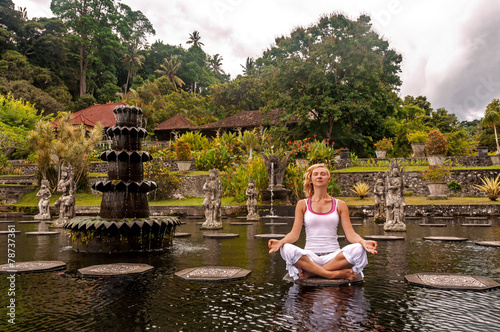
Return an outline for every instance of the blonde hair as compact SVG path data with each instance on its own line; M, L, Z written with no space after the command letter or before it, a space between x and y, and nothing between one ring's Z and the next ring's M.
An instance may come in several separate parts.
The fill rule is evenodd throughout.
M309 167L304 175L303 174L304 179L303 184L304 192L306 196L306 198L313 196L314 192L314 188L311 182L311 177L314 170L318 168L325 168L327 169L328 177L330 177L330 172L327 166L323 163L319 163L313 165Z

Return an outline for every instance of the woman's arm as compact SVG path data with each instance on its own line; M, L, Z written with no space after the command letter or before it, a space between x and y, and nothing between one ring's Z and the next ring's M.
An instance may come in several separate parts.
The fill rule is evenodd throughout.
M304 200L301 200L296 204L294 223L291 231L281 240L271 239L268 242L268 246L270 250L269 253L273 253L279 250L284 244L289 243L294 243L299 239L303 224L303 219L306 208L306 204Z
M373 254L377 253L377 242L369 240L364 240L360 235L355 232L353 228L350 220L349 211L346 203L342 200L338 200L338 206L337 208L340 216L342 227L346 236L347 240L352 243L360 243L364 247L366 251Z

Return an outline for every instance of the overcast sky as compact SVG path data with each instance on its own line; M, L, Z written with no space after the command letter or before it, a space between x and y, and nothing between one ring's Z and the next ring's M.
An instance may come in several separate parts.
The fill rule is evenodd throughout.
M294 27L312 25L324 14L340 11L355 20L361 13L372 16L373 29L390 42L391 47L403 55L401 97L425 95L435 109L444 107L462 120L470 120L482 117L486 106L495 98L500 98L500 0L317 0L313 1L293 0L140 0L121 0L135 10L141 10L152 23L157 33L149 41L161 40L166 44L189 46L185 43L194 30L199 31L205 52L211 55L220 54L223 59L223 69L234 78L243 71L240 65L245 63L247 57L258 58L266 48L273 44L276 37L289 34ZM16 6L27 8L29 18L53 16L50 10L50 0L13 0Z

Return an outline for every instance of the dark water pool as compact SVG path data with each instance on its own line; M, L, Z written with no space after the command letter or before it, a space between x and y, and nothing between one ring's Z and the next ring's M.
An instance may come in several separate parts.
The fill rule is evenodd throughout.
M75 253L70 246L70 239L64 234L54 237L28 237L23 233L37 230L40 225L6 221L0 222L0 230L6 230L10 224L22 233L16 236L16 261L43 260L60 260L67 263L67 271L17 275L15 281L16 325L9 324L7 313L9 283L5 275L0 275L0 331L358 331L500 331L500 289L482 292L437 290L412 286L405 282L404 275L420 272L446 272L489 277L500 282L500 248L478 246L473 242L483 240L500 240L500 223L493 218L493 227L463 227L460 220L449 220L446 227L432 228L418 226L419 221L409 221L405 241L379 241L379 255L369 257L369 264L365 270L365 284L356 286L315 288L299 286L282 281L284 264L279 254L269 255L266 239L255 239L253 235L263 233L286 233L291 226L268 226L262 221L249 226L228 224L235 219L225 219L223 232L238 233L240 238L219 240L204 239L197 220L187 219L177 231L193 233L191 238L175 238L173 247L165 252L115 255ZM212 283L187 281L174 276L175 272L187 268L210 265L238 266L253 271L245 280ZM153 272L134 278L97 279L83 279L78 276L77 269L88 266L115 262L142 262L156 267ZM363 225L354 227L362 236L384 234L381 227L366 220ZM466 236L470 241L456 243L425 241L423 236ZM7 236L1 235L0 240L0 264L7 264ZM297 244L303 245L304 237Z

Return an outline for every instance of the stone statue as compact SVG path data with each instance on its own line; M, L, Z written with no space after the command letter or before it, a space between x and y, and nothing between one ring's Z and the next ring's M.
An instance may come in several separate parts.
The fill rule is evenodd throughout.
M222 227L221 215L220 210L221 206L222 186L221 181L219 177L219 169L210 169L209 172L209 178L202 188L206 191L206 197L202 205L204 209L206 219L201 228L204 229L221 229Z
M74 194L76 185L74 179L74 173L72 167L63 165L61 168L61 176L57 188L57 192L62 192L62 196L56 201L55 206L59 211L59 218L54 222L54 226L59 227L65 226L63 225L67 223L67 221L75 216L75 199Z
M373 191L374 203L374 222L381 223L385 221L385 183L383 175L379 173L376 177Z
M386 178L386 185L385 183L386 191L385 199L386 213L386 220L384 224L384 231L406 231L406 226L404 222L404 208L405 204L404 197L404 188L403 171L402 167L400 168L396 160L392 160L389 166L389 174Z
M278 155L272 155L268 156L262 151L262 156L265 164L269 180L269 188L275 188L279 189L283 187L282 184L284 180L286 167L287 167L288 161L291 152L287 152L284 158Z
M251 175L250 177L247 188L246 193L247 197L247 220L259 220L259 215L257 212L257 204L258 192L255 186L255 183Z
M50 220L51 218L49 206L49 200L51 196L50 188L49 187L50 185L48 180L42 180L40 189L37 193L36 195L37 197L41 197L38 206L39 210L39 214L35 215L33 219L42 220Z

